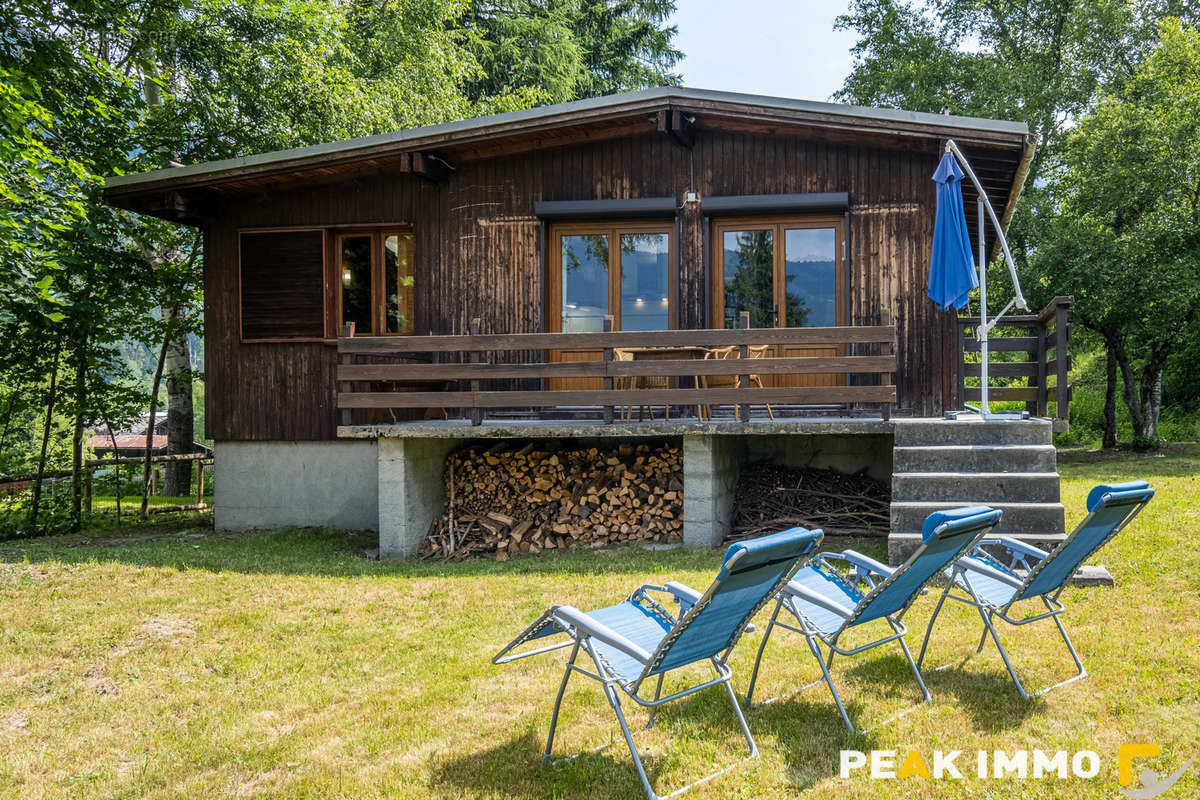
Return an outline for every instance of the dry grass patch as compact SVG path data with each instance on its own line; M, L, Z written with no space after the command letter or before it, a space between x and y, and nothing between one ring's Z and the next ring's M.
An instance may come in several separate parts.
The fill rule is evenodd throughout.
M614 746L557 767L539 762L562 655L493 668L489 657L550 602L570 602L582 608L610 603L643 582L673 578L705 586L719 564L720 553L617 551L570 553L456 564L370 562L361 556L371 538L339 532L299 530L254 534L222 534L160 523L151 527L89 532L81 536L0 545L0 798L123 797L419 798L641 797L639 785L611 714L592 684L574 682L564 704L559 743L564 754L615 742ZM1118 797L1114 753L1122 741L1154 741L1165 749L1158 771L1166 773L1200 750L1200 560L1196 548L1200 490L1200 450L1189 446L1156 456L1069 454L1064 459L1064 497L1073 523L1082 513L1085 491L1100 480L1146 477L1161 491L1146 513L1101 555L1119 582L1116 589L1070 589L1066 621L1092 677L1028 703L1018 699L993 648L968 660L979 625L964 609L948 609L935 634L930 663L954 665L926 676L935 701L865 736L847 735L825 690L791 691L819 675L801 640L781 634L767 650L762 692L783 699L748 712L763 755L691 795L697 797ZM885 782L835 777L841 748L868 749L1093 749L1105 759L1095 780ZM638 734L659 788L678 786L740 756L740 738L723 694L713 690L666 708L656 729ZM885 648L838 662L835 671L853 717L869 726L912 707L920 697L902 659ZM1051 628L1001 632L1030 687L1049 685L1069 674L1070 663ZM735 686L743 690L760 634L752 633L734 654ZM909 619L918 642L934 599L922 598ZM1196 768L1165 798L1197 796L1200 768Z

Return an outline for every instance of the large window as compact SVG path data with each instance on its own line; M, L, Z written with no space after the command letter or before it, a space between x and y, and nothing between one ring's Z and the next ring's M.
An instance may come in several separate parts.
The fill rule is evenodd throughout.
M714 281L712 296L714 321L728 328L738 327L740 312L749 312L751 327L827 327L842 324L844 316L843 225L841 218L799 217L784 219L761 219L721 220L713 225Z
M550 330L566 332L601 331L605 315L613 315L615 330L664 330L674 327L672 264L673 237L671 224L654 223L600 224L555 226L551 231Z
M414 279L413 236L411 230L342 231L336 234L334 248L339 294L339 327L351 322L355 324L356 335L381 335L410 334L414 332Z
M674 327L673 223L596 223L552 226L549 237L548 326L551 332L602 332L605 315L613 315L614 330L666 330ZM551 379L550 389L595 389L601 386L599 379ZM551 361L588 361L602 359L602 351L550 352Z
M712 224L713 279L711 312L714 325L737 329L742 311L748 313L752 328L785 327L829 327L845 324L844 222L842 217L806 216L783 218L720 219ZM767 384L795 386L844 384L844 374L803 374L766 377ZM773 347L770 354L779 357L844 356L844 347L831 345L790 345Z

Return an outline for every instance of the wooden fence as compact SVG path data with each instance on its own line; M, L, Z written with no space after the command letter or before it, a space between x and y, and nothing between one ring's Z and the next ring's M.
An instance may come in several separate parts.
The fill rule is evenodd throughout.
M1050 417L1049 402L1055 402L1054 419L1055 431L1065 431L1069 424L1070 383L1069 374L1071 364L1068 348L1071 332L1067 312L1074 302L1072 297L1057 297L1038 314L1006 316L989 336L989 373L992 379L989 386L989 401L1022 401L1032 416ZM958 318L959 359L958 394L960 402L980 402L981 387L965 385L967 378L981 377L980 344L977 334L980 317L963 316ZM1006 384L996 385L995 379L1007 379Z
M894 326L749 329L748 315L743 315L741 330L611 331L611 316L600 333L483 334L477 318L466 335L384 337L354 335L350 325L338 340L337 401L342 425L353 424L352 409L461 409L478 426L489 409L541 409L596 407L605 423L614 421L614 408L649 406L687 407L737 405L741 419L747 421L751 404L878 406L886 418L896 400ZM628 348L740 348L740 358L729 360L689 358L642 360L616 360L613 351ZM751 346L833 346L845 354L835 356L749 358ZM838 386L752 386L748 375L763 376L836 374ZM696 388L696 379L705 376L729 376L740 372L738 385L730 388ZM555 379L597 379L601 388L577 389L551 388ZM600 354L597 360L563 360L562 355L582 351ZM624 387L640 378L654 378L668 387ZM444 391L431 391L411 388L443 381ZM503 379L508 389L485 385Z
M189 511L207 511L209 507L205 501L205 472L214 463L213 456L208 453L194 453L152 456L150 460L152 465L182 461L197 461L196 494L196 503L169 505L151 505L148 510L152 514ZM140 469L145 463L145 457L125 457L88 460L84 462L83 491L84 511L90 515L93 511L93 493L96 470L108 468L118 468L124 465L136 466ZM0 476L0 496L10 496L29 489L39 477L35 474L12 476ZM74 476L74 470L46 471L41 477L43 484L48 484L53 494L58 484L70 481ZM151 469L151 495L155 495L156 471ZM140 477L140 470L129 477ZM117 515L120 516L120 504L118 500Z

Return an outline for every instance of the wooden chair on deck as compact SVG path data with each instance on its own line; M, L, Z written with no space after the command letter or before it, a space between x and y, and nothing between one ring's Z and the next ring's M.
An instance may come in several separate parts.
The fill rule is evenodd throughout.
M736 374L729 375L709 375L701 376L701 386L706 389L713 388L740 388L740 381ZM740 360L740 347L736 346L713 348L708 351L705 358L719 360ZM766 357L769 349L769 345L748 346L748 354L750 359ZM756 374L749 374L749 383L757 388L763 388L763 383L760 376ZM706 404L699 407L701 419L711 419L711 407ZM769 404L765 404L770 420L774 419L772 408ZM734 416L737 417L739 405L734 404Z
M638 377L615 377L613 381L613 389L618 390L630 390L638 388ZM613 361L634 361L634 355L631 350L618 348L613 348ZM620 406L620 421L628 421L632 420L632 406ZM645 407L639 408L639 415Z

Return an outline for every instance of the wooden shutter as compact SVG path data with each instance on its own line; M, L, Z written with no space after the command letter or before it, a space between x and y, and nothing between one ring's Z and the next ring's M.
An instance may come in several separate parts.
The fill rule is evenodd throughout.
M324 239L322 230L240 234L241 335L244 340L304 338L311 339L324 337Z

